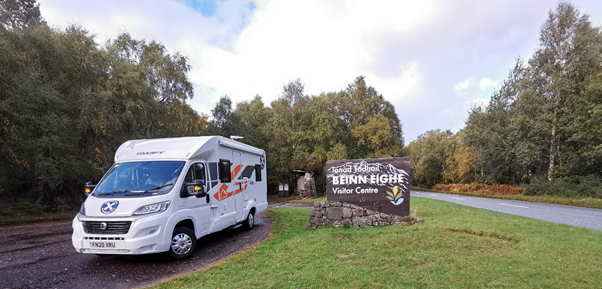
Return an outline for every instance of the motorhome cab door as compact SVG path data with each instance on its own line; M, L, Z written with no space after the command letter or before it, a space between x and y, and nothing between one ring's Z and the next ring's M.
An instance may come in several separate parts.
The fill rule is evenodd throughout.
M185 207L192 210L194 212L196 223L200 225L196 233L197 236L201 236L209 232L212 214L210 206L210 196L207 195L206 197L198 198L195 196L190 196L185 199ZM187 172L184 183L192 183L196 179L200 179L206 184L208 179L206 167L203 162L196 162L192 164ZM189 194L193 194L193 187L187 187L183 186L182 190L187 190ZM206 193L209 187L209 186L205 185L204 189Z
M242 181L236 177L235 175L236 179L232 179L233 185L233 190L237 190L240 192L234 195L236 216L236 220L241 220L243 217L243 202L242 185ZM232 167L237 168L242 165L241 156L242 158L241 152L233 151L232 160ZM236 170L240 172L240 169Z

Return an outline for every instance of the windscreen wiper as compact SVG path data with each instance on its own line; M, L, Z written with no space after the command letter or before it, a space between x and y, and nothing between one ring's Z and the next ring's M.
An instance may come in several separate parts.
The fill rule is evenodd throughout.
M126 193L130 192L130 190L126 190L124 191L116 191L101 193L95 195L98 196L111 196L115 194L116 193Z
M160 186L150 189L147 190L143 192L143 194L151 191L158 190L165 187L172 186L173 184L174 183L170 183Z
M112 196L113 194L113 192L105 192L107 193L102 193L94 194L97 196Z
M142 195L146 192L127 192L129 193L125 193L124 196L137 196Z

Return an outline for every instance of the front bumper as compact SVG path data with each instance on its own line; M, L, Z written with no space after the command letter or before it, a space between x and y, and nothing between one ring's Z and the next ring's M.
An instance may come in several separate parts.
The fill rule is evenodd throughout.
M74 219L72 223L73 230L72 243L78 253L101 254L119 254L126 255L149 254L167 251L170 243L166 243L164 239L164 233L167 222L167 214L159 214L140 217L118 218L108 218L88 217L78 214ZM82 221L98 221L102 222L119 221L132 221L131 225L127 234L91 234L85 233ZM100 243L112 243L113 246L101 248L91 246Z

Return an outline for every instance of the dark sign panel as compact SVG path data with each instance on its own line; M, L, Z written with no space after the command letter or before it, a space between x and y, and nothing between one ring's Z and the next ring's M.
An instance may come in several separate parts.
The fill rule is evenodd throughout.
M404 216L409 215L410 189L410 159L407 157L398 157L394 158L386 158L355 160L344 160L328 161L326 164L327 172L327 200L332 201L338 201L350 203L370 209L385 213Z

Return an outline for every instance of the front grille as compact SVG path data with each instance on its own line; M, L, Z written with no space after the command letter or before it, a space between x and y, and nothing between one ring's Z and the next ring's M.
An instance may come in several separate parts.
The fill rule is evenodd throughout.
M125 240L125 238L123 237L84 237L84 240Z
M83 221L83 226L85 233L92 234L127 234L131 225L131 221L109 221L105 222L101 221ZM101 223L106 223L106 227L103 231L102 227Z

